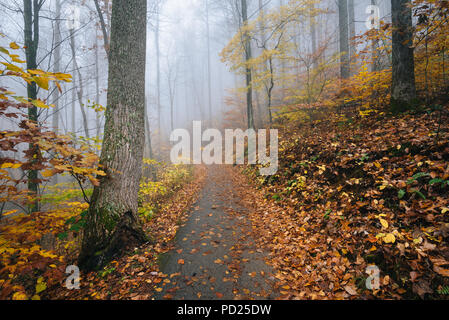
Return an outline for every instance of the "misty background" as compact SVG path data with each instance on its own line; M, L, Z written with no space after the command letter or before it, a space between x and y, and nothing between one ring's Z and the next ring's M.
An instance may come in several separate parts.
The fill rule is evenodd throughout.
M220 127L226 115L233 107L225 101L244 86L244 75L230 72L226 64L221 61L220 53L241 26L239 0L149 0L147 49L147 110L152 141L155 147L167 142L171 131L175 128L189 128L193 120L202 120L215 127ZM95 111L95 103L106 106L108 65L103 36L94 1L59 0L45 0L41 11L40 36L38 55L38 68L45 70L73 74L73 83L65 84L60 95L53 87L49 92L39 91L39 97L56 106L52 109L40 111L39 120L63 133L73 132L77 137L101 137L104 120L102 113ZM0 1L0 33L6 35L0 39L0 43L6 46L11 42L24 43L23 28L22 1ZM335 1L320 1L318 6L330 10L319 23L319 38L331 37L330 50L338 51L338 31L335 25L338 15ZM248 19L256 19L262 9L268 11L285 4L283 0L250 0L248 4ZM26 88L18 82L0 77L0 86L26 97ZM355 17L367 17L366 8L372 1L354 1ZM111 1L100 1L105 17L105 23L109 26ZM389 1L379 1L382 19L389 19ZM366 31L366 19L356 19L354 23L357 35ZM284 97L275 91L274 106L285 103ZM306 40L311 35L299 25L299 36ZM1 128L9 128L14 125L1 118ZM309 41L302 41L303 51L311 50ZM86 122L82 119L82 107L84 107ZM59 48L59 60L54 53ZM20 58L25 59L23 51Z

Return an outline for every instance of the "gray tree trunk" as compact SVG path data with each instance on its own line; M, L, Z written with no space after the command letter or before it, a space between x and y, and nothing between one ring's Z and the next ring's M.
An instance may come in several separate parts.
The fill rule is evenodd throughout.
M55 19L54 40L54 51L53 55L54 59L54 66L53 71L56 73L61 72L60 68L61 58L61 44L62 40L61 35L61 24L60 20L61 16L61 5L60 1L56 1L55 15L56 21ZM58 134L59 128L59 116L60 114L59 109L59 105L60 93L58 89L54 88L53 96L52 99L55 106L52 117L52 126L54 131Z
M410 104L416 97L414 63L413 34L412 15L410 6L411 0L392 0L392 21L393 33L392 37L393 41L392 46L392 104L400 105L404 107Z
M319 60L317 56L317 38L316 23L315 18L311 17L310 18L311 38L312 49L312 53L314 58L314 62L313 63L314 69L317 69L318 67L318 60Z
M101 10L98 0L94 0L98 16L99 16L100 21L100 25L102 30L104 41L104 48L108 57L109 57L109 36L107 30L107 28L102 11ZM108 1L106 1L106 8L110 7L109 6Z
M95 55L96 67L95 65L96 73L95 79L96 85L96 103L100 105L100 83L99 62L99 47L97 31L96 32ZM96 134L97 138L99 138L101 134L101 117L100 112L96 112Z
M266 40L266 36L265 27L266 29L265 20L265 12L264 7L263 0L259 0L258 3L259 12L260 18L259 29L260 27L260 35L263 46L265 46ZM264 126L269 114L270 110L264 110L266 109L261 106L266 104L263 95L262 96L258 94L258 91L256 91L256 95L257 103L259 107L258 110L262 119L261 124L261 126ZM268 67L266 62L264 66L264 71L268 70ZM262 53L264 49L262 47Z
M254 128L253 104L252 101L252 73L251 69L247 64L246 69L246 74L247 96L247 106L248 128ZM244 42L245 52L245 56L246 62L252 59L252 53L250 39L247 35L245 35ZM247 0L241 0L242 12L242 17L243 25L247 25L248 21L247 10Z
M161 81L160 58L160 4L159 0L158 0L156 18L155 42L156 50L156 66L157 96L157 101L158 125L157 129L158 141L158 148L159 154L161 149Z
M24 20L24 35L26 51L27 69L33 70L37 69L37 54L39 43L39 13L43 2L36 0L24 0L24 8L23 12ZM37 170L29 170L28 175L28 189L33 195L38 195L39 189L39 174ZM27 84L27 94L29 99L33 100L37 99L38 88L35 82ZM28 119L33 122L38 123L38 111L36 106L32 105L28 110ZM38 146L30 143L29 149L36 159L38 158L39 150ZM35 212L39 211L39 201L36 200L28 206L31 212Z
M355 9L354 0L348 0L348 4L349 24L349 35L350 39L354 38L356 34L355 25ZM356 48L354 44L354 41L350 40L349 46L350 48L350 69L353 69L352 63L356 62L355 61ZM354 75L354 70L351 70L350 73Z
M142 164L145 139L145 91L147 4L147 0L136 0L130 1L118 0L113 2L110 50L108 96L104 139L101 157L101 165L107 176L101 178L100 185L94 189L83 237L82 248L79 259L79 266L85 270L91 270L102 266L115 255L119 255L124 249L137 246L143 243L148 239L143 231L138 215L138 193L140 181L142 174Z
M378 41L373 39L372 42L372 68L371 70L375 72L376 71L380 71L380 61L378 55L378 49L379 45ZM371 5L376 6L378 5L377 0L371 0Z
M83 125L85 137L89 139L90 137L88 125L88 117L85 109L83 103L83 80L80 69L77 62L76 51L76 44L74 30L72 30L74 29L70 30L70 35L71 43L70 41L72 56L73 64L75 68L74 69L73 73L77 72L78 78L79 86L76 91L76 93L78 97L79 106L81 111L83 121ZM73 81L75 82L75 78Z
M345 79L349 78L350 74L349 57L349 37L348 14L348 0L338 0L339 22L340 53L341 56L340 61L341 67L340 72L341 78Z

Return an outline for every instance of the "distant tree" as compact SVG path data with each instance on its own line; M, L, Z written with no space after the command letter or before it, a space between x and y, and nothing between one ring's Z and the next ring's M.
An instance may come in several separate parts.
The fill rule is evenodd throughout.
M340 57L341 67L341 71L340 72L341 78L345 79L349 78L350 74L349 51L350 50L349 45L349 35L348 4L348 0L338 0L339 32L340 51L341 59Z
M53 71L56 73L61 72L61 46L62 42L61 31L61 1L55 1L55 13L54 36L54 50L53 54L54 60L54 64ZM59 128L59 119L60 113L59 109L60 105L59 101L60 99L60 93L56 87L53 91L53 95L52 99L55 106L55 110L53 111L52 120L52 126L54 131L58 134Z
M411 4L411 0L391 0L392 10L392 26L393 30L392 41L392 105L402 108L408 106L416 97L415 72L413 41L413 29Z
M99 185L94 188L83 236L82 247L79 259L79 266L85 270L91 270L102 266L114 255L120 253L123 249L139 245L148 240L139 221L138 212L138 193L140 181L142 174L142 165L145 136L145 79L146 57L147 0L135 0L131 1L117 0L112 3L112 21L109 57L109 74L108 97L104 138L100 162L102 169L106 172L106 176L101 179Z
M211 127L212 123L212 96L211 63L211 53L210 32L210 19L209 14L210 16L209 7L209 0L205 0L206 8L206 22L207 44L207 56L208 88L208 103L209 111L208 109L209 115L209 124Z
M350 40L349 41L349 45L350 49L349 53L350 63L350 74L354 74L353 66L351 65L355 62L356 58L355 56L356 54L356 47L354 42L353 39L355 37L356 33L355 20L356 22L355 11L355 5L354 0L348 0L348 10L349 36Z

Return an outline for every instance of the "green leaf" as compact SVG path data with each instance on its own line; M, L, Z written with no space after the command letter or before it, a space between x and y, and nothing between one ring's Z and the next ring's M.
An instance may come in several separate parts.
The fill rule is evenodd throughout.
M426 200L426 198L424 194L417 190L414 190L413 193L417 194L419 196L424 200Z
M59 240L64 240L68 238L68 233L66 232L64 232L57 235L57 236Z
M412 178L415 180L419 180L418 179L423 177L430 176L430 174L422 172L420 173L415 174Z
M398 198L401 199L403 199L406 194L406 191L402 189L400 190L399 190L398 194Z
M435 179L431 179L433 180L429 181L429 185L432 185L440 183L444 183L444 180L437 178Z
M38 294L46 290L47 288L47 286L45 282L43 282L41 278L38 281L37 285L36 283L36 294Z

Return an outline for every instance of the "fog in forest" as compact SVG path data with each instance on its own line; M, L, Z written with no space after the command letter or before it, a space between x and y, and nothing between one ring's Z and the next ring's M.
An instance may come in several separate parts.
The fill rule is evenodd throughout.
M236 103L244 103L242 95L245 87L244 73L238 70L230 70L230 61L224 61L220 54L242 25L240 1L230 0L221 1L205 0L159 0L148 2L147 69L146 94L147 113L153 146L157 154L159 145L167 145L170 134L174 128L190 128L193 120L201 120L211 126L221 128L232 115ZM101 137L104 123L103 113L95 111L94 105L99 104L106 107L108 65L103 34L94 1L62 1L48 0L42 2L39 46L37 54L38 67L49 71L69 73L73 76L73 82L64 84L60 95L54 86L48 91L40 90L38 97L56 107L49 110L40 110L39 121L51 128L57 127L60 133L72 133L82 137ZM316 1L316 8L322 8L323 12L317 18L315 39L313 44L309 21L304 16L293 26L289 26L290 38L283 41L294 41L299 59L304 54L310 54L314 46L326 45L325 53L331 55L338 51L338 28L333 27L338 19L338 8L335 1ZM24 32L21 1L2 1L0 32L6 36L0 38L0 44L7 46L10 42L24 43ZM287 3L275 0L250 0L248 4L248 20L256 19L262 11L267 13ZM366 22L371 13L366 11L371 1L354 1L354 35L366 32ZM262 87L254 92L254 102L259 128L267 125L265 92ZM273 108L288 101L287 80L279 79L279 84L273 88ZM0 85L25 97L27 91L24 85L1 77ZM110 1L101 2L106 28L110 28ZM389 20L389 1L378 1L382 20ZM261 54L260 42L253 41L252 45L255 55ZM284 69L290 61L280 59L273 63ZM8 128L11 124L2 118L1 127ZM24 60L25 56L23 51L18 54ZM305 66L298 66L300 73Z
M441 0L0 0L0 300L150 300L167 315L208 317L220 311L210 308L155 303L159 300L409 300L427 299L446 300L449 292L449 94L449 1ZM240 313L259 315L289 310L268 304L240 306ZM236 305L222 305L221 315L236 315Z

